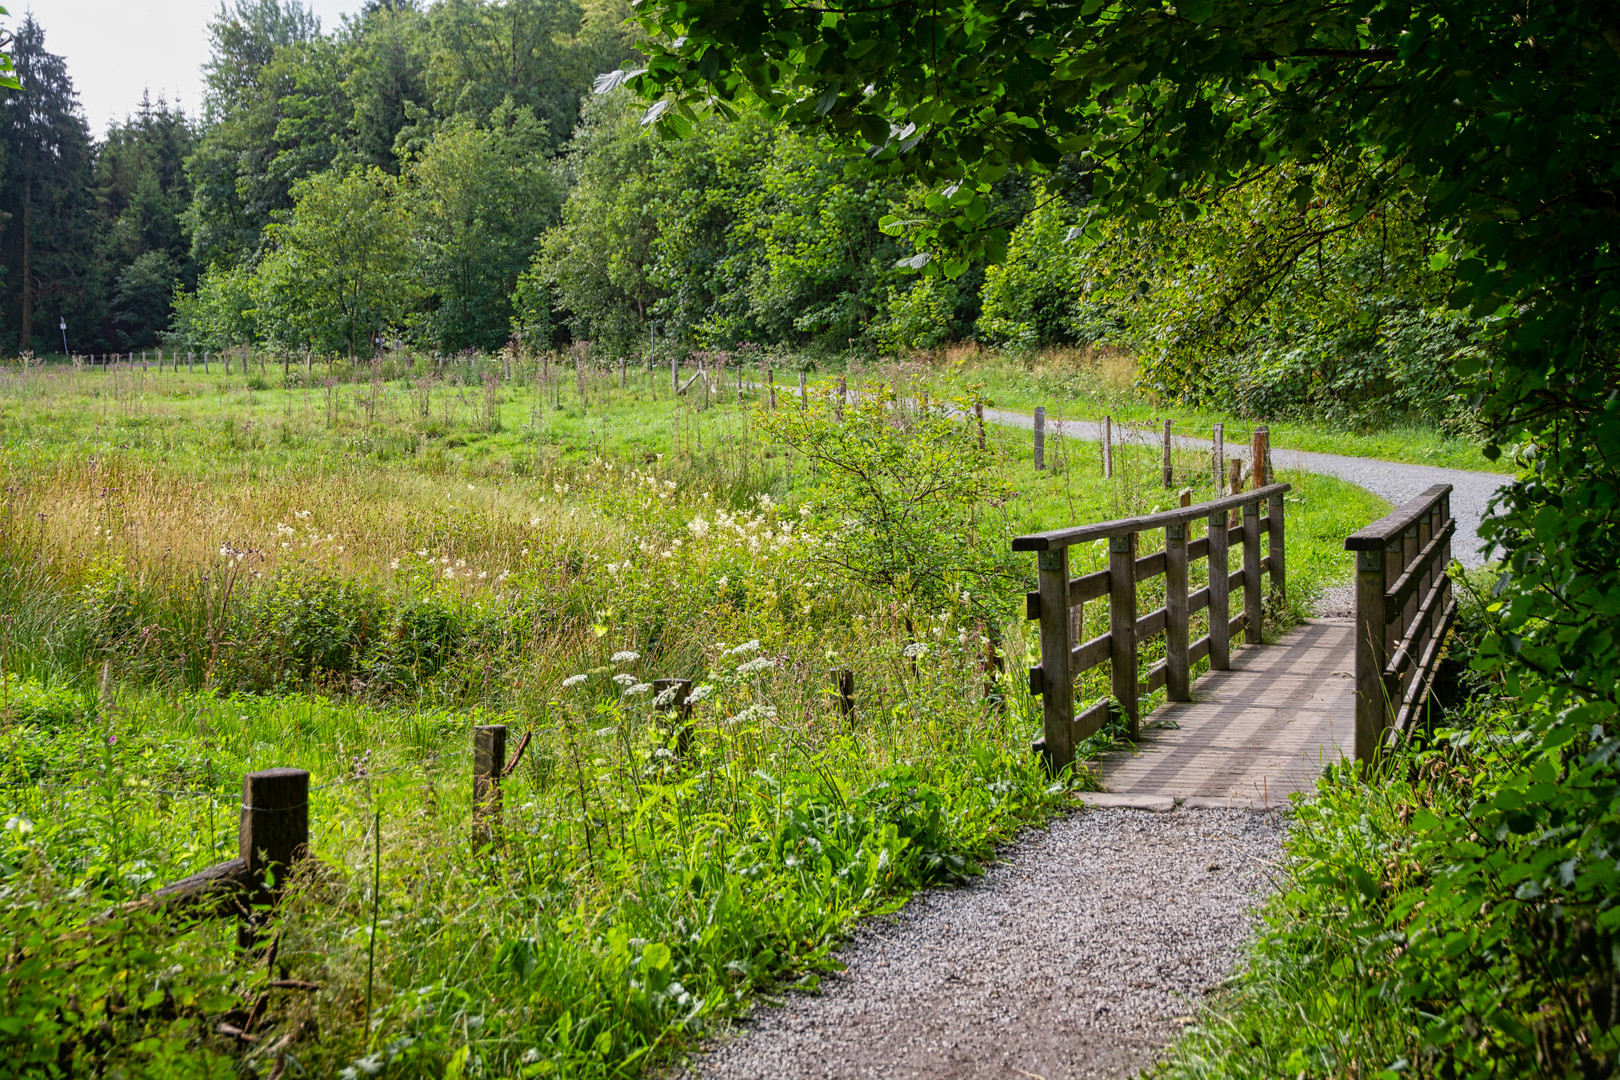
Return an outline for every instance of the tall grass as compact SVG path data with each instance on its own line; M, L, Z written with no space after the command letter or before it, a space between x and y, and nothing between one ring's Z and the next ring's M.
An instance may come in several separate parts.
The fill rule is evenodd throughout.
M1027 751L1040 711L1020 684L1035 645L1010 580L997 627L965 608L918 612L840 578L803 540L797 498L817 481L806 463L761 440L743 406L672 397L660 379L617 380L520 359L510 383L403 361L311 383L305 377L35 372L0 382L0 689L7 810L0 874L14 976L0 996L0 1042L21 1062L149 1076L301 1067L314 1075L622 1075L676 1055L702 1027L785 979L813 979L853 918L894 907L919 884L957 880L1018 827L1060 809L1085 770L1054 784ZM231 853L241 773L280 764L310 769L314 854L276 917L276 970L237 957L225 925L173 929L138 911L88 924L87 919ZM1081 444L1054 444L1048 471L1032 470L1023 436L991 431L1011 497L985 514L1000 536L1145 511L1175 499L1158 485L1156 451L1128 448L1105 483ZM1375 500L1320 478L1300 478L1289 515L1295 605L1343 572L1342 535L1382 511ZM472 838L469 727L491 721L532 734L521 768L505 783L502 839L483 847ZM660 676L692 677L702 699L686 737L652 703L649 683ZM846 723L830 694L830 668L854 669L859 709ZM1191 457L1177 466L1195 489L1206 466ZM375 993L365 994L376 906ZM1001 642L1002 670L985 662L990 639ZM316 989L272 989L283 973ZM251 1021L253 1042L220 1032Z

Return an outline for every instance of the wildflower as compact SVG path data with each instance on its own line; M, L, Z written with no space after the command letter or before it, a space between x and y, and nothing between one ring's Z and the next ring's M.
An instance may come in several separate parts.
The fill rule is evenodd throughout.
M640 659L640 653L633 651L625 650L614 653L611 658L611 662L615 664L626 663L631 663Z
M453 580L455 577L455 570L451 567L446 567L443 572L443 575L446 580Z
M616 733L616 729L612 726L595 730L595 736L604 738L610 737Z
M660 692L653 700L653 704L655 708L663 709L668 707L673 704L674 699L679 689L678 685L673 685ZM687 700L692 701L690 695Z
M529 525L532 527L537 527L540 523L540 518L537 516L530 519Z
M737 670L738 675L749 675L775 667L775 661L765 657L758 657L741 665Z
M637 682L637 679L633 675L621 672L613 676L612 681L623 687L627 687Z
M26 835L34 831L34 823L29 819L19 816L10 817L5 826L5 831L14 832L20 835Z
M728 576L723 576L718 580L717 585L718 589L722 591L728 586Z
M466 485L468 491L475 491L474 485L470 484Z
M750 653L757 652L760 648L760 643L758 639L754 639L737 646L722 654L728 656L738 656Z
M419 557L424 558L428 557L428 552L424 549L419 549L414 553Z
M584 683L588 678L588 674L576 674L563 680L562 685L565 688L570 688Z
M464 559L457 559L455 563L456 568L461 569L466 567L466 563Z
M688 529L695 537L700 539L707 535L710 530L710 523L700 515L692 520L688 525Z
M628 697L640 695L648 692L653 688L651 683L640 682L626 687L623 692L623 696Z
M310 512L306 510L295 511L294 516L301 520L306 519L310 516Z
M477 575L480 580L487 579L487 571L479 571L478 575Z
M902 656L909 659L914 659L926 655L928 651L928 647L925 643L919 642L915 642L905 647L902 651Z
M691 691L688 695L686 699L687 704L696 704L708 698L713 694L714 688L712 684L702 684Z
M390 569L397 571L400 566L400 560L396 558L390 562Z

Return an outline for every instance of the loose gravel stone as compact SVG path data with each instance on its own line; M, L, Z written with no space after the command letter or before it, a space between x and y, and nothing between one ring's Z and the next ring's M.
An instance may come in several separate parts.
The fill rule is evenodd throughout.
M761 1006L680 1074L689 1080L787 1080L791 1078L1063 1078L1128 1076L1144 1066L1197 1014L1210 989L1231 972L1251 928L1252 910L1271 885L1284 827L1279 813L1204 809L1157 813L1123 809L1087 809L1025 834L984 876L961 888L924 891L893 919L870 921L839 956L847 970L823 979L820 996L791 995L781 1007Z

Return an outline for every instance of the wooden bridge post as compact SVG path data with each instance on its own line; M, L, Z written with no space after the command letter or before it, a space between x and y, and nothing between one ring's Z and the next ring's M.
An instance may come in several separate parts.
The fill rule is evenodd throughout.
M1385 552L1376 550L1357 550L1355 745L1357 761L1370 763L1374 761L1381 744L1387 713L1382 675L1389 655L1384 603L1387 584Z
M1188 557L1187 524L1180 523L1165 526L1166 580L1166 682L1167 696L1170 701L1184 702L1191 700L1189 675L1188 576Z
M1207 520L1208 531L1209 657L1211 670L1230 670L1230 665L1229 528L1225 510L1212 513Z
M1243 505L1243 560L1245 639L1248 644L1263 644L1261 568L1259 520L1259 500L1255 499ZM1257 470L1255 475L1257 483L1261 472Z
M1274 602L1280 606L1286 604L1285 547L1284 494L1279 492L1269 496L1268 553L1271 592Z
M1131 533L1109 539L1110 561L1109 573L1110 595L1110 658L1112 694L1127 717L1129 736L1133 741L1140 738L1140 723L1138 696L1136 624L1136 533ZM1043 642L1044 638L1045 597L1043 592ZM1072 713L1072 688L1070 694ZM1068 671L1066 659L1064 671Z
M481 725L473 728L474 749L473 768L473 835L475 844L482 846L492 843L498 838L502 813L500 783L506 764L506 739L508 730L506 725Z
M1046 764L1054 774L1070 766L1074 758L1073 736L1074 718L1073 679L1071 669L1071 622L1069 612L1069 564L1067 547L1038 553L1038 590L1040 602L1041 660L1042 671L1041 690ZM1135 671L1133 663L1130 676L1134 687Z

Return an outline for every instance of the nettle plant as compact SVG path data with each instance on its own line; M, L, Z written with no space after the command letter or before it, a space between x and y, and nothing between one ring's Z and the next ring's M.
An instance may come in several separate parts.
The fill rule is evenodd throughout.
M995 450L980 446L963 417L971 412L969 404L903 400L888 386L866 387L841 404L835 396L814 397L806 408L762 412L757 420L764 431L811 462L817 482L804 501L808 557L852 584L886 597L909 615L965 606L972 616L1002 617L1019 575L1012 564L1005 526L991 511L1012 494L998 473Z

